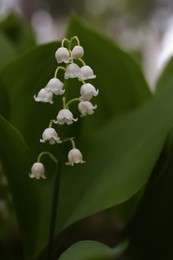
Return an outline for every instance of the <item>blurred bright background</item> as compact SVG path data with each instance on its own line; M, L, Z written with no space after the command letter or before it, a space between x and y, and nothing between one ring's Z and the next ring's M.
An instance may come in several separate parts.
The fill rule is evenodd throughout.
M91 25L107 35L115 41L120 46L125 50L133 54L134 56L142 65L144 73L152 89L154 89L154 85L160 71L173 52L173 0L108 0L72 0L29 0L0 0L0 19L3 19L12 11L25 18L31 25L35 33L38 43L43 43L56 40L61 40L64 36L70 13L75 12L79 15Z

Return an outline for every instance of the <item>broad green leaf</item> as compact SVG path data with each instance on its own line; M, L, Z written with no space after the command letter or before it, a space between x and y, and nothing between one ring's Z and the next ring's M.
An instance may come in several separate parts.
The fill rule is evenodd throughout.
M173 232L173 223L172 225L173 213L172 207L173 201L173 194L172 190L173 174L172 176L173 168L173 131L172 124L169 133L166 144L160 157L153 171L150 181L144 194L144 197L142 201L138 211L133 220L130 226L130 236L131 242L130 253L132 258L137 260L138 259L159 259L157 260L166 259L171 260L173 257L173 253L172 248L173 244L171 239ZM160 95L163 90L169 87L172 88L173 84L173 76L172 72L173 68L173 60L171 59L158 82L158 95ZM167 110L168 114L164 117L173 112L171 111ZM165 109L164 103L163 105L163 109ZM171 97L172 99L172 93L170 93Z
M84 58L87 64L92 67L97 77L90 83L100 90L99 98L94 100L98 104L97 113L88 121L86 121L83 127L85 133L90 129L94 129L95 126L99 125L103 125L105 121L109 119L113 116L130 110L139 106L145 102L151 95L151 93L140 69L131 56L123 51L118 47L109 39L95 31L90 27L86 25L83 21L73 15L69 23L68 36L78 35L82 46L84 47L85 53Z
M115 259L113 260L119 259L119 257L127 246L127 244L122 244L113 249L112 249L105 245L99 242L93 241L88 241L90 240L86 241L80 241L76 243L66 250L58 259L61 260L92 260L90 259L95 260Z
M0 79L0 115L1 115L6 118L8 118L10 113L10 105L9 96L7 90L4 86L2 82L1 81Z
M172 57L166 65L158 80L156 84L156 92L163 88L168 84L171 82L172 82L172 73L173 63L173 59Z
M22 239L24 243L24 247L26 259L31 259L34 249L35 242L36 232L38 224L39 210L39 198L38 194L37 185L29 179L28 174L29 170L28 163L29 161L28 150L23 138L19 132L0 115L0 154L1 160L3 164L8 181L14 204L17 213ZM35 233L33 236L33 230Z
M0 50L0 66L4 65L3 64L8 62L13 59L16 55L16 50L12 43L10 42L4 33L0 31L0 47L1 45Z
M32 47L35 45L35 41L32 30L26 20L22 19L21 17L17 17L15 14L11 13L5 19L0 22L0 31L2 31L3 32L14 47L16 51L21 52L19 51L23 51Z
M32 51L24 55L13 61L0 71L0 78L2 83L8 91L10 98L10 104L11 108L10 121L15 127L21 131L28 143L33 152L32 153L34 159L40 148L39 140L42 132L48 126L49 120L56 117L58 109L62 104L62 102L57 101L54 105L46 104L36 103L33 98L35 94L37 95L38 91L47 84L47 83L54 74L54 70L56 69L56 64L54 56L54 52L55 52L58 44L56 43L46 45L34 48Z
M128 227L131 242L130 245L130 254L133 259L142 259L140 260L149 259L156 259L160 260L163 259L167 259L171 260L173 257L173 253L172 248L173 244L171 239L173 232L173 226L172 222L173 214L172 206L173 200L172 183L173 179L172 175L173 167L172 159L173 155L173 132L171 128L168 138L167 142L156 166L151 177L151 179L144 194L144 197L142 201L138 211L133 220L130 226L130 230Z
M155 97L139 109L117 119L113 119L104 127L96 132L85 140L80 140L79 145L87 164L71 167L64 166L62 173L61 192L59 202L57 206L59 215L56 230L57 234L71 224L79 220L95 213L122 203L126 201L143 188L149 178L163 148L169 130L173 121L173 101L172 103L173 89L171 83ZM44 243L41 235L40 240L40 250Z

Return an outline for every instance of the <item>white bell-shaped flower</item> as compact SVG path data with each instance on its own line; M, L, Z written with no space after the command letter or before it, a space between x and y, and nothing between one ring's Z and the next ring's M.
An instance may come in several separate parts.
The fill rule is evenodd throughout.
M76 118L73 118L73 115L69 109L63 109L61 110L60 110L57 116L57 121L54 121L54 123L58 123L58 124L62 125L66 123L68 125L72 124L74 120L75 123L78 119L79 118L74 119Z
M74 59L78 59L82 57L84 54L84 50L82 46L75 46L71 52L72 56Z
M73 63L72 63L68 65L66 69L65 75L64 76L66 79L71 78L81 77L80 76L80 68L77 64Z
M69 61L70 55L68 49L64 47L59 47L61 48L58 48L55 54L55 57L58 63L62 63L63 62L68 63Z
M96 90L94 86L92 84L88 83L85 84L84 83L81 87L80 92L81 95L80 98L85 101L86 100L92 100L90 99L94 96L97 96L99 92L99 90Z
M95 78L97 76L95 75L94 75L93 71L89 66L85 65L86 66L82 66L80 69L80 78L84 80L91 79Z
M35 95L34 94L34 98L36 102L41 102L48 103L52 104L53 102L52 100L53 96L52 92L51 92L45 88L42 88L39 92L37 96Z
M41 144L42 143L46 143L44 142L50 141L48 142L52 145L56 143L60 143L62 142L58 136L58 135L54 128L46 128L43 133L42 135L42 139L40 139Z
M34 178L39 179L41 178L46 179L45 173L45 169L43 164L39 162L37 162L33 164L31 169L31 173L29 174L30 178Z
M56 95L60 95L64 94L65 90L64 88L63 90L63 85L64 85L60 80L56 78L52 78L48 83L45 89L52 92L52 93Z
M80 112L82 117L88 115L90 115L94 113L94 109L98 108L97 107L97 105L93 106L91 102L87 101L82 101L78 104L78 108Z
M78 164L80 163L81 164L86 162L83 160L83 157L80 151L81 150L76 149L78 148L74 148L70 150L68 154L68 162L66 162L66 165L70 165L73 166L74 164Z

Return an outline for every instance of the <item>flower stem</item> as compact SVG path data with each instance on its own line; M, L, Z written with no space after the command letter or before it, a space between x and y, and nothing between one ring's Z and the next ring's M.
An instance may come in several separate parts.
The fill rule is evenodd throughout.
M55 232L56 222L58 213L58 209L59 193L60 186L61 174L61 162L59 161L56 167L55 172L56 176L54 184L54 188L52 202L51 220L50 224L49 237L48 247L47 258L48 260L53 259L53 248Z
M57 77L58 72L60 69L66 71L66 69L62 66L58 66L60 67L57 67L54 74L54 78L58 78Z
M77 36L73 36L70 40L71 44L73 40L76 40L78 46L79 45L80 47L80 42Z
M75 98L69 101L65 104L65 107L68 108L70 104L77 101L80 102L82 100L79 98Z
M62 40L61 47L64 47L66 41L69 45L69 40L66 38L65 38Z
M44 151L42 152L38 155L37 162L40 162L41 158L43 155L47 155L56 163L58 163L58 161L55 157L54 155L47 151Z

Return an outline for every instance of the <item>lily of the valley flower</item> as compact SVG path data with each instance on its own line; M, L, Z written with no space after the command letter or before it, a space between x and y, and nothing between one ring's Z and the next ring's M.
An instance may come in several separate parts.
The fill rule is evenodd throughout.
M86 162L84 160L83 162L83 157L80 151L81 150L76 149L78 148L74 148L70 150L68 154L68 162L66 162L66 165L70 165L73 166L75 164L80 164L78 163L82 164Z
M36 102L41 102L48 103L52 104L53 102L52 100L53 96L52 92L51 92L45 88L42 88L39 92L36 98L36 95L34 95L34 98Z
M91 102L87 101L82 101L78 104L78 108L81 114L81 117L88 115L90 115L94 113L94 109L98 108L97 107L97 105L93 106Z
M64 94L65 90L64 88L63 90L63 85L64 85L60 80L56 78L52 78L48 83L45 89L52 92L52 93L56 95L60 95Z
M65 75L64 76L66 79L71 78L81 77L80 76L80 68L77 64L73 63L72 63L68 65L66 69Z
M75 46L72 51L71 53L73 58L76 59L77 59L81 58L84 54L84 50L82 46Z
M97 76L95 75L94 75L93 71L89 66L85 65L86 66L82 66L80 69L80 78L84 80L91 79L95 78Z
M62 142L58 136L58 135L54 128L46 128L43 133L42 135L42 139L40 139L41 144L42 143L46 143L44 142L50 141L48 142L52 145L56 143L60 143Z
M64 47L59 47L61 48L58 48L55 54L55 57L58 63L62 63L63 62L68 63L69 61L69 57L70 57L68 49Z
M99 91L100 90L96 90L94 86L92 84L88 83L84 84L81 86L80 92L81 96L80 98L85 101L85 100L89 100L87 101L92 100L90 99L94 96L97 96Z
M78 119L79 118L74 119L76 118L73 118L73 115L69 109L63 109L61 110L60 110L57 116L57 121L54 121L54 123L58 123L58 124L62 125L66 123L68 125L72 124L74 120L75 123Z
M43 164L39 162L37 162L33 164L31 169L31 173L29 174L30 178L34 178L39 179L41 178L46 179L45 173L45 169Z

